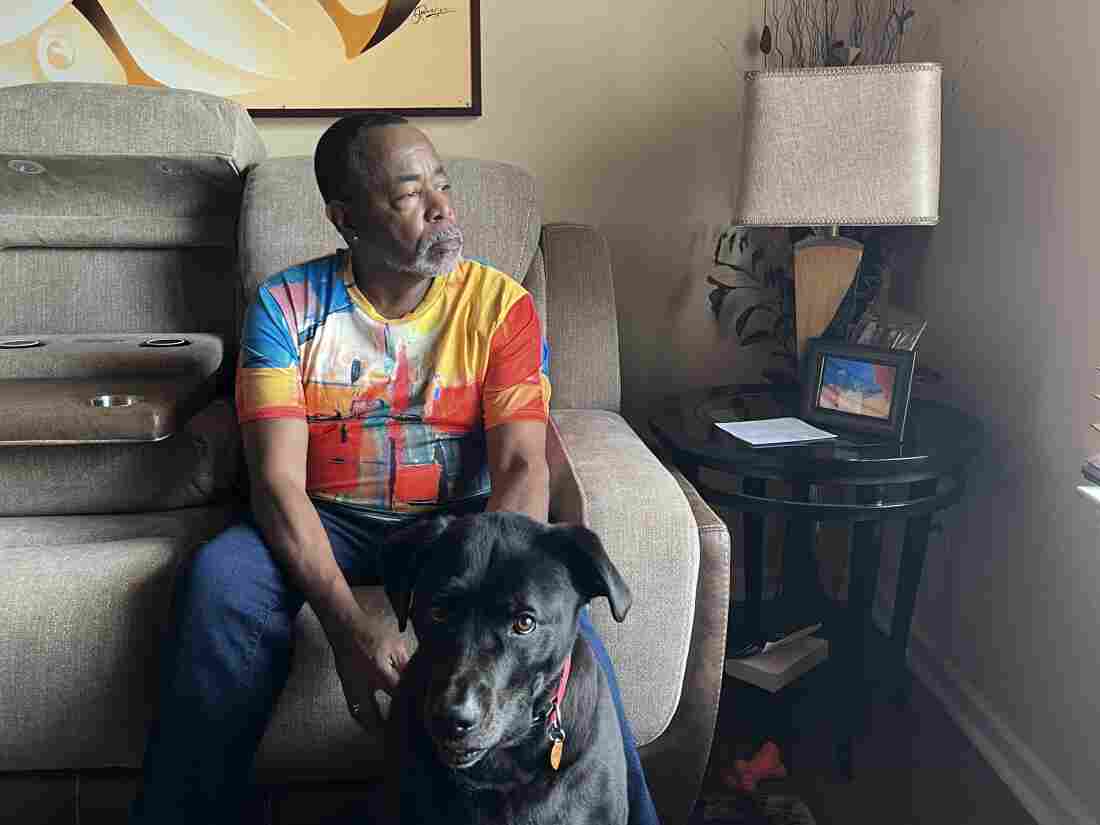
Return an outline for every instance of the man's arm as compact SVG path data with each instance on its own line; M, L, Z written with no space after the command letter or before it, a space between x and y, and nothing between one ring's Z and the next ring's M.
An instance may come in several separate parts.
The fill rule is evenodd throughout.
M360 608L334 557L331 545L316 509L306 493L306 460L308 445L308 425L304 419L274 418L242 424L242 436L250 473L252 509L258 525L274 557L281 563L292 582L301 589L320 621L333 649L348 702L366 707L373 697L373 685L392 691L407 660L403 644L383 643L384 634Z
M542 522L548 520L549 472L546 457L546 422L537 420L522 420L498 424L486 431L488 461L492 490L487 509L520 512Z

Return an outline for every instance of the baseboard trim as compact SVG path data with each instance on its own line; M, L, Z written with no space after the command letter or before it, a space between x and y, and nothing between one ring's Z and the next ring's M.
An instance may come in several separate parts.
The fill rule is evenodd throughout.
M919 628L914 627L909 648L909 665L916 678L936 697L950 717L1039 825L1100 825L1088 812L1077 797L1013 731L1008 723L994 711L986 697L960 673ZM883 630L889 626L883 611L875 609L874 621Z

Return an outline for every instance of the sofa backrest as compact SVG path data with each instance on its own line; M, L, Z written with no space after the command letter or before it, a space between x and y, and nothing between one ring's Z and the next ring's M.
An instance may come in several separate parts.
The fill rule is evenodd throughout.
M181 90L83 83L49 83L0 88L0 283L0 335L118 332L208 332L222 334L231 348L235 330L236 230L244 172L266 154L258 133L243 107L215 96Z

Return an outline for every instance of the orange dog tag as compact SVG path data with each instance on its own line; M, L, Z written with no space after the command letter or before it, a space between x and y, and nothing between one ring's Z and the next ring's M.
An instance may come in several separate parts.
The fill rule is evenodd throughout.
M553 744L550 755L550 764L553 770L558 770L560 765L562 755L564 747L564 736L560 739L556 739Z

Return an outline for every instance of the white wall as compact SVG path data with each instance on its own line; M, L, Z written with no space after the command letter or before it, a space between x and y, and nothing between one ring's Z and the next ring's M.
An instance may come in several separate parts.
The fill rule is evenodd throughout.
M637 423L644 423L647 403L654 396L688 387L743 379L757 372L729 338L720 337L708 311L705 278L717 233L730 215L740 153L739 107L743 70L759 67L748 45L757 10L729 0L697 0L682 7L657 0L617 0L599 4L578 0L545 3L482 0L483 117L418 121L443 154L480 156L515 162L527 167L543 183L546 219L596 224L609 238L615 270L620 323L625 413ZM329 120L260 120L261 133L273 155L310 154Z
M1042 821L1093 822L1100 814L1100 700L1100 657L1095 639L1100 623L1100 529L1094 509L1075 494L1082 454L1100 447L1087 428L1100 406L1088 397L1095 384L1092 366L1100 363L1100 340L1088 321L1097 314L1097 208L1100 57L1095 47L1100 30L1093 0L1035 3L1024 0L917 0L918 18L928 29L920 57L945 63L942 222L931 234L919 276L897 290L930 319L920 356L949 375L948 397L987 422L991 448L976 472L970 498L944 518L945 534L933 540L916 618L918 631L955 677L977 726L1004 732L998 739L1013 782L1044 784L1034 811Z

